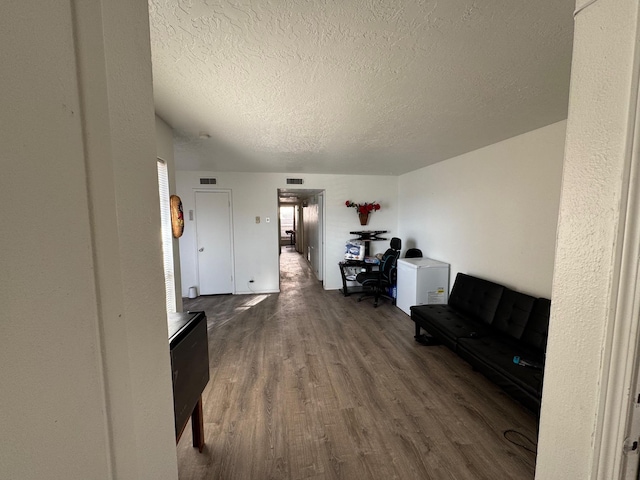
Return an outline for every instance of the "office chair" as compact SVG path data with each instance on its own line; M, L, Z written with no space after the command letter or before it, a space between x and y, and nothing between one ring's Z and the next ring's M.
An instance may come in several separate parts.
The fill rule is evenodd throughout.
M401 242L399 238L395 237L390 240L390 247L383 255L377 271L359 273L356 277L357 282L370 289L370 291L361 296L358 300L359 301L368 296L374 296L374 307L378 307L378 300L381 295L386 296L386 289L396 284L396 263L400 254Z

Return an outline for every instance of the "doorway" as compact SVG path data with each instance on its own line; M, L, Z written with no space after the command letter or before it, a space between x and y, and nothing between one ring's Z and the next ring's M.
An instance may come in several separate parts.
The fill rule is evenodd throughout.
M296 210L295 205L289 204L281 204L279 207L279 219L280 241L279 243L281 252L283 248L287 247L292 250L296 250L296 223L295 212Z
M227 191L195 191L196 224L197 272L200 295L225 294L234 293L233 272L233 264L231 212L231 193Z
M324 260L325 256L324 247L325 218L324 209L324 190L316 189L278 189L278 204L279 208L278 215L280 224L278 245L281 252L285 249L294 251L301 255L309 265L316 278L324 285ZM289 222L294 226L285 230L284 225ZM293 219L289 221L289 214L293 214ZM286 234L287 230L293 233Z

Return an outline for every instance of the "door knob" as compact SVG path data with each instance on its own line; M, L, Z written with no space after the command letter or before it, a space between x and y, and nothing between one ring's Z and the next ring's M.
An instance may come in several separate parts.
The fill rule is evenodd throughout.
M199 252L203 252L204 250L204 249L202 246L199 250Z

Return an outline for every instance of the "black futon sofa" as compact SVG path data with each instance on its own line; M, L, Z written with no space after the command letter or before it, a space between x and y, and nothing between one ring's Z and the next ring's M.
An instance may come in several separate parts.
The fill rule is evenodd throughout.
M441 343L452 349L479 371L532 411L539 412L543 378L543 369L550 310L550 300L531 296L511 290L499 284L458 272L447 304L411 306L411 317L415 324L416 340L426 343ZM427 332L428 336L421 335L421 328Z

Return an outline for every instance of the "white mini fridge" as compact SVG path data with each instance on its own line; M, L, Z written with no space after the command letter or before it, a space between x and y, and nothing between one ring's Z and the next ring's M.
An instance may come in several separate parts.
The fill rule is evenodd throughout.
M410 307L414 305L433 304L444 304L448 303L449 285L449 264L427 258L406 258L397 260L397 291L396 306L410 316Z

